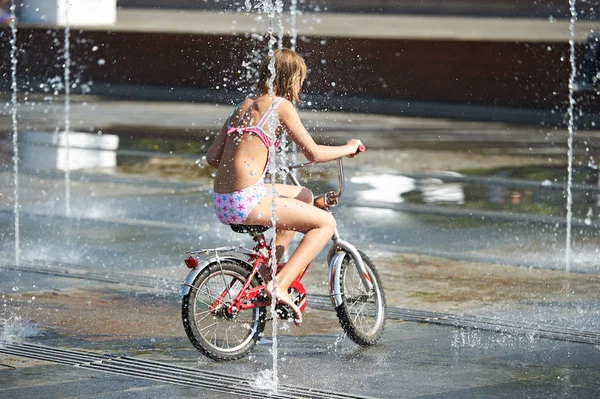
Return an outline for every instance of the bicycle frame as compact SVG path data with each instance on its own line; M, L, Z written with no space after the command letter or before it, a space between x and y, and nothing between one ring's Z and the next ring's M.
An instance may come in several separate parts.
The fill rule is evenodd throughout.
M227 247L198 251L188 252L189 256L209 254L214 251L214 256L207 256L192 269L182 285L181 296L187 295L192 287L192 283L204 268L212 264L227 260L246 265L253 270L244 283L243 287L232 301L228 308L231 314L244 309L270 305L270 298L261 298L264 290L264 285L248 290L248 286L254 277L259 274L258 269L263 264L270 264L271 248L267 243L263 234L253 236L257 243L252 251L242 247ZM341 239L339 232L336 226L332 239L332 245L328 252L329 278L329 286L333 306L337 307L343 303L340 284L340 267L345 257L349 254L353 259L359 271L359 275L365 288L369 292L373 289L373 285L368 275L360 254L353 245ZM303 167L313 165L313 163L302 163L304 164L291 165L283 170L295 185L301 185L296 176L294 170ZM302 295L307 295L300 281L310 266L310 263L293 282L290 288L294 288ZM344 189L344 180L342 160L338 159L338 175L339 189L336 195L339 199ZM229 292L229 286L211 306L211 310L217 308ZM250 257L247 262L236 254L220 254L220 252L233 252L243 252ZM302 311L307 303L301 297Z
M231 299L230 303L227 308L227 312L232 315L243 310L261 307L270 306L272 300L264 294L265 284L249 289L250 283L257 274L260 275L259 269L262 264L271 265L271 248L267 242L264 234L254 235L255 246L252 250L248 250L242 247L225 247L212 250L206 250L194 252L187 252L191 255L205 253L214 251L215 255L211 257L207 257L190 272L182 286L181 295L187 295L193 286L192 284L198 274L207 266L211 264L216 263L220 265L222 260L227 260L245 264L253 268L250 274L239 291L235 298ZM306 292L301 283L301 280L310 266L310 264L305 267L301 273L292 283L290 287L295 289L299 294L299 301L301 311L305 310L306 302ZM217 299L212 303L209 309L213 312L221 305L235 282L236 281L232 281L229 287L221 293ZM242 251L249 255L248 262L247 262L234 255L219 255L219 251ZM277 273L283 265L277 265ZM261 283L265 279L260 276Z

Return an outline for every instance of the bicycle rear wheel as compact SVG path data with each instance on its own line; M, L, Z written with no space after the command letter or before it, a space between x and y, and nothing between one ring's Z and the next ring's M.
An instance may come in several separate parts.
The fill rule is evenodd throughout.
M215 262L206 267L196 278L189 293L183 297L182 306L182 317L185 330L188 337L197 350L206 356L217 361L238 359L248 354L253 348L264 330L266 319L266 309L261 307L245 310L233 315L226 311L231 302L238 294L251 272L248 266L231 261L224 260L219 263ZM257 287L261 284L255 276L251 282L249 288Z
M366 290L360 276L358 268L354 259L350 253L346 253L342 262L340 270L340 286L343 303L336 308L339 321L346 334L355 342L362 346L374 345L382 336L386 320L386 303L382 283L375 266L365 254L359 251L369 279L374 287L370 291Z

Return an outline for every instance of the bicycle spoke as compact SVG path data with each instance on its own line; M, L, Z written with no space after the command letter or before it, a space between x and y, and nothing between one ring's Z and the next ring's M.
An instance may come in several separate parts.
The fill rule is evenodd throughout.
M365 307L366 303L363 303L359 310L354 313L357 315L357 316L362 314L362 311ZM358 303L357 301L356 303Z
M212 299L212 301L211 303L205 302L208 306L212 305L212 302L219 299L219 297L211 294L207 291L210 291L207 289L203 296L204 297L209 297L207 298Z
M212 335L210 342L214 342L212 343L217 344L217 328L218 326L216 322L214 325L215 326L212 331L213 334Z
M205 312L196 312L195 315L198 316L202 314L203 313L207 313L199 319L197 320L197 324L204 320L205 319L209 316L213 316L212 315L209 310Z
M211 308L213 301L214 303L214 299L212 302L207 302L203 300L202 300L199 298L197 298L197 302L198 302L203 305L208 309L210 309L210 306Z
M365 315L364 317L362 311L366 305L366 303L364 303L360 310L356 313L355 322L358 318L359 319L361 327L362 327L363 323L362 322L363 319L366 319ZM364 329L363 330L364 332Z
M204 327L204 328L198 330L201 332L205 330L206 330L206 329L218 324L218 320L217 322L215 322L209 325Z
M230 290L231 288L237 281L238 280L233 277L232 276L228 285L227 281L226 281L224 273L221 270L221 275L223 279L224 286L226 287L225 289L226 293L229 298L229 301L232 301Z
M207 338L211 332L209 329L208 331L205 331L207 332L203 334L203 333L199 331L199 332L202 336L205 341L207 342L211 342L211 340Z
M346 300L349 305L348 308L348 310L351 310L356 304L360 302L360 300L358 299L351 300L355 297L348 297L346 294Z
M243 341L239 339L233 331L232 332L233 337L237 340L238 343Z
M359 316L362 316L358 313L357 313L355 318L354 319L354 324L360 329L358 330L364 331L362 320L362 317ZM358 320L358 324L357 322Z

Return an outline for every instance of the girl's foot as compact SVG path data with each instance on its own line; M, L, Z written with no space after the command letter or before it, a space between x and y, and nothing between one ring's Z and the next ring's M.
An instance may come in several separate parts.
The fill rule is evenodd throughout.
M278 287L277 289L276 300L277 301L286 305L290 307L294 313L294 323L296 326L300 326L302 322L302 312L298 307L293 301L287 292L283 290ZM269 297L273 298L273 285L272 281L267 284L265 291Z

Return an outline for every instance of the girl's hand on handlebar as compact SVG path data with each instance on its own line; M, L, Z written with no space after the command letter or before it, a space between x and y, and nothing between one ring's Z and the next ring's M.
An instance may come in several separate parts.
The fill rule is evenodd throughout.
M365 147L360 140L356 139L353 139L348 141L347 145L352 146L350 147L354 149L352 153L347 156L350 158L355 158L359 153L364 151Z

